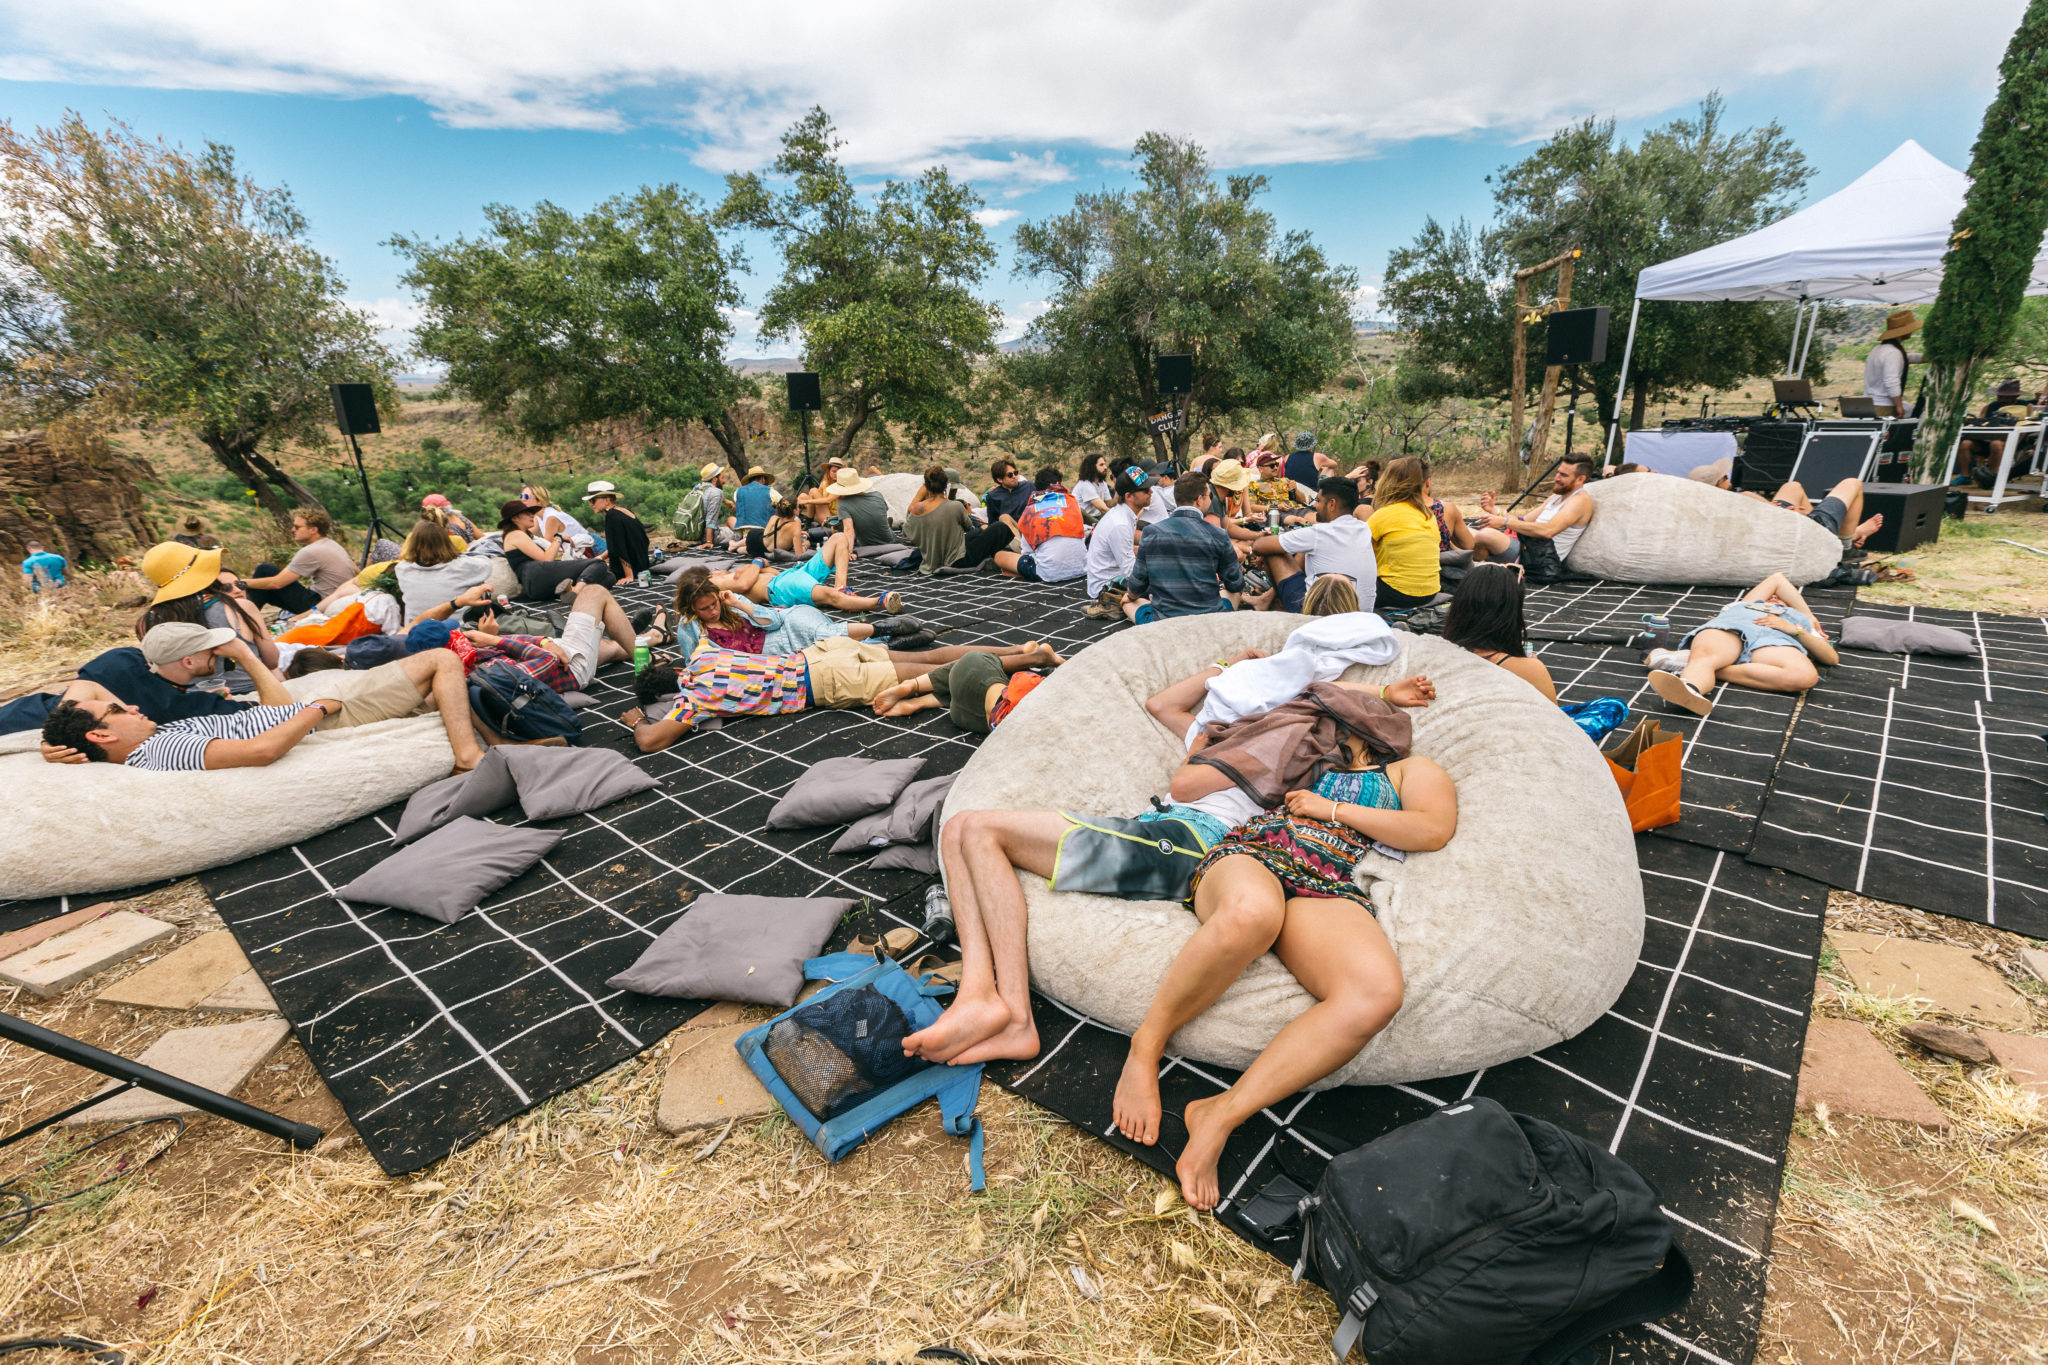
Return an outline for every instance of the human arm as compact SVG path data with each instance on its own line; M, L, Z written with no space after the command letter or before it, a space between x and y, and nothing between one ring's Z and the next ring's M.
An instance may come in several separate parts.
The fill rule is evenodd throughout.
M1252 542L1250 548L1255 555L1268 556L1284 553L1280 536L1273 534L1261 534Z
M1489 529L1511 530L1522 536L1548 540L1553 538L1565 530L1582 524L1589 520L1592 513L1592 502L1589 496L1582 490L1572 494L1549 520L1543 522L1499 512L1488 518Z
M1461 510L1456 504L1446 501L1444 505L1445 525L1451 545L1457 550L1468 551L1474 548L1476 540L1472 527L1468 525Z
M504 533L503 544L508 551L516 550L531 558L542 561L551 561L557 558L560 545L559 539L552 534L544 535L539 541L523 530L515 529Z
M1336 801L1309 790L1288 791L1284 799L1290 816L1337 824L1405 853L1441 850L1455 833L1457 816L1455 788L1447 773L1429 758L1414 756L1389 766L1388 773L1401 799L1401 809L1389 810Z
M492 595L487 585L476 585L458 594L449 601L427 609L411 621L408 625L427 619L441 620L450 619L456 612L471 607L484 605L492 600Z
M1425 707L1435 700L1437 695L1433 683L1426 675L1419 674L1385 685L1346 681L1339 681L1336 686L1375 697L1392 705L1405 708Z
M251 677L261 705L272 706L288 706L296 704L296 700L287 690L273 668L264 665L255 651L245 639L238 638L216 648L215 655L241 667Z
M637 706L622 715L623 720L632 727L636 747L643 753L665 750L683 737L693 728L696 712L693 706L685 707L680 703L666 715L659 718L648 718Z
M266 668L276 668L279 652L263 621L259 609L244 597L224 595L217 600L226 608L229 626L247 643Z
M1196 713L1206 700L1208 681L1218 676L1232 664L1265 657L1263 651L1248 649L1228 659L1211 663L1190 677L1182 679L1150 697L1146 703L1147 712L1177 738L1183 738L1194 721Z
M1223 589L1230 593L1242 593L1246 587L1241 563L1233 542L1226 539L1217 544L1217 570Z
M248 577L241 580L244 589L266 590L286 587L300 580L302 574L286 566L270 576Z
M203 767L210 771L230 768L266 766L276 761L310 733L329 716L340 714L341 702L331 699L320 699L308 703L297 713L258 735L247 739L215 739L206 744Z

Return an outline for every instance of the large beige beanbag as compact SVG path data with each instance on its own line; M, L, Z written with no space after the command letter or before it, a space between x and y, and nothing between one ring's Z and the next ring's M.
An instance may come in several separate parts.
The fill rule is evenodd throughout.
M1775 572L1782 572L1797 586L1826 577L1839 563L1842 543L1834 534L1802 515L1760 500L1674 476L1640 473L1605 478L1586 485L1597 509L1568 557L1567 567L1574 572L1627 583L1749 587ZM1807 490L1815 498L1826 490Z
M1387 667L1351 669L1345 677L1379 684L1424 671L1435 681L1440 700L1414 715L1414 749L1440 762L1458 787L1459 829L1445 849L1396 861L1372 854L1360 874L1403 965L1406 1000L1390 1027L1323 1084L1379 1084L1452 1075L1522 1057L1584 1030L1612 1004L1635 969L1643 933L1644 905L1631 831L1618 791L1593 743L1532 688L1496 667L1434 637L1408 637L1401 657ZM1171 620L1121 632L1084 650L1031 693L971 758L946 802L947 819L973 809L1045 809L1134 816L1166 788L1183 747L1142 709L1148 694L1248 646L1276 652L1300 616L1240 613ZM1019 873L1030 909L1028 947L1034 986L1079 1011L1127 1032L1140 1023L1169 964L1198 925L1178 904L1052 892L1043 878ZM1235 1068L1246 1066L1313 998L1268 954L1172 1041L1176 1054Z
M212 772L151 773L108 764L60 765L42 761L35 731L0 737L0 788L9 792L8 838L0 842L0 887L8 898L24 899L122 889L227 864L320 834L390 804L451 773L454 759L438 714L309 735L274 765Z
M889 473L873 476L874 491L881 492L887 502L891 521L899 526L907 514L910 503L923 484L922 475L906 473ZM965 489L955 486L952 492L954 499L972 507L979 504Z

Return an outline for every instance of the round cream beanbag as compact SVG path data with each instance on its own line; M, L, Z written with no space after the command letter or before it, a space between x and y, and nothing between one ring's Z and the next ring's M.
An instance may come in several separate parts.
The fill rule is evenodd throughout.
M1633 839L1620 795L1597 749L1553 704L1509 673L1435 637L1414 636L1391 666L1351 668L1344 677L1377 685L1425 672L1437 687L1437 702L1414 713L1414 751L1440 763L1457 785L1458 830L1444 849L1396 860L1371 853L1357 873L1402 963L1405 1002L1388 1028L1318 1086L1397 1083L1459 1074L1531 1054L1586 1029L1615 1001L1636 967L1644 929L1644 904ZM1264 613L1222 613L1158 622L1119 632L1083 650L1027 696L968 762L945 805L947 819L977 809L1049 809L1132 817L1166 789L1184 747L1143 709L1146 697L1214 661L1253 647L1273 654L1305 617ZM1078 1011L1128 1033L1141 1022L1169 965L1198 925L1179 904L1053 892L1041 877L1019 872L1029 908L1027 939L1033 986ZM1242 1069L1314 1001L1270 953L1171 1041L1176 1055Z
M871 480L875 491L882 493L888 505L890 520L899 526L905 517L912 499L923 485L922 475L907 473L888 473L874 476ZM953 490L953 497L972 508L977 501L964 489L956 486Z
M1828 576L1840 561L1841 541L1824 527L1795 511L1685 478L1653 473L1637 473L1590 481L1585 488L1595 505L1594 514L1568 556L1567 567L1574 572L1625 583L1749 587L1780 571L1798 587ZM1816 501L1826 490L1807 490Z

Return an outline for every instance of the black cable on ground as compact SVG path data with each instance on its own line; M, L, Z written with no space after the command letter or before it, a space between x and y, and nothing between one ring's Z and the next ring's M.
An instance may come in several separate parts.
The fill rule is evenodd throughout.
M46 1338L23 1338L0 1341L0 1355L41 1350L66 1350L85 1355L91 1360L106 1365L126 1365L128 1357L123 1352L105 1343L77 1337L62 1336Z
M168 1115L130 1123L73 1152L55 1158L0 1184L0 1200L19 1201L19 1208L0 1205L0 1248L10 1244L26 1232L36 1213L77 1198L135 1173L164 1155L182 1134L185 1125L182 1116ZM138 1129L155 1124L174 1125L153 1151L135 1161L123 1159L112 1173L101 1179L50 1199L37 1201L16 1187L43 1173L78 1160L95 1149ZM23 1349L0 1343L0 1355L11 1349Z

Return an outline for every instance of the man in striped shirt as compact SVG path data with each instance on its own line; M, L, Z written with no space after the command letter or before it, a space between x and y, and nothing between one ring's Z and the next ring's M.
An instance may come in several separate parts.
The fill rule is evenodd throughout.
M252 707L235 714L194 717L159 725L134 708L118 701L64 701L43 726L45 742L67 746L94 762L108 762L151 771L191 771L266 766L276 761L329 717L341 713L341 702L325 699L303 704Z

